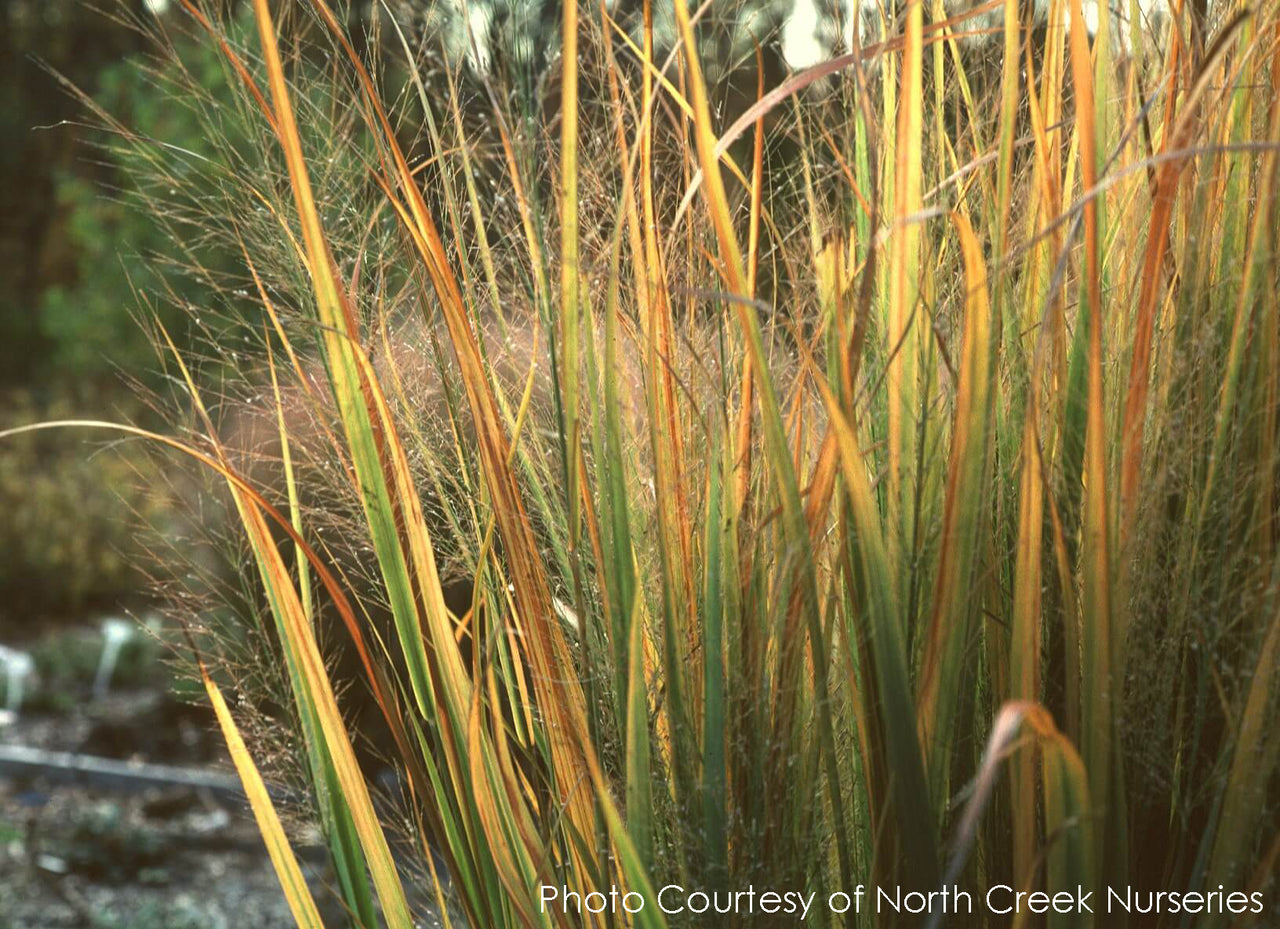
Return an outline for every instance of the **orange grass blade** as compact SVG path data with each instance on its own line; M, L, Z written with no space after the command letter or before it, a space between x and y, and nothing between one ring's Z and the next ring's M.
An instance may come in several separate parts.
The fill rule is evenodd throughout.
M960 211L952 214L960 242L965 271L965 325L945 499L933 608L926 638L917 711L919 729L930 773L930 787L936 797L947 794L947 772L955 720L965 683L962 672L972 638L972 621L983 599L973 583L987 512L986 492L994 421L996 377L995 341L999 328L991 313L986 266L980 244L969 222Z
M1111 589L1110 530L1108 509L1103 368L1102 248L1098 197L1089 197L1084 204L1084 275L1081 288L1080 326L1088 326L1086 429L1084 474L1085 492L1083 527L1080 550L1083 573L1083 658L1085 679L1091 683L1081 696L1085 705L1082 715L1082 754L1089 773L1091 798L1101 808L1115 813L1111 784L1114 722L1113 703L1118 682L1114 676ZM1071 0L1070 52L1074 84L1082 188L1088 192L1096 186L1101 159L1094 111L1095 86L1080 0ZM1100 837L1110 830L1097 830Z
M1051 887L1093 886L1087 851L1089 843L1081 840L1090 828L1087 778L1074 747L1057 729L1049 712L1034 701L1009 701L1002 706L993 723L972 788L972 796L966 804L959 825L945 880L948 884L959 879L978 833L979 821L993 796L999 764L1011 755L1010 761L1023 759L1034 772L1038 758L1045 802L1047 830L1053 836L1048 855L1052 878L1045 883ZM1092 918L1083 910L1074 914L1051 914L1050 925L1083 927L1091 924ZM1024 908L1014 917L1013 926L1023 926L1028 911ZM931 929L941 925L941 913L936 911L928 924ZM1036 811L1034 805L1029 811L1034 826ZM1032 866L1035 855L1025 863Z

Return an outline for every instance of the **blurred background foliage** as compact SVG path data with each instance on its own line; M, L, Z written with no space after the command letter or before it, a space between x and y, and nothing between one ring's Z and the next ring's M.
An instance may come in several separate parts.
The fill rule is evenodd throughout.
M142 207L145 192L136 189L114 132L105 130L96 108L139 136L176 145L192 154L180 163L197 173L209 146L195 113L174 96L172 83L138 24L153 28L167 16L163 1L0 0L0 366L0 427L50 418L96 417L146 422L149 414L128 378L154 388L161 378L151 342L139 324L139 310L155 311L181 344L187 340L180 288L200 286L193 278L163 272L174 262L189 261L192 243L180 241L171 222ZM13 635L33 634L50 620L82 618L87 612L141 605L145 586L135 526L164 519L171 488L160 479L150 453L133 443L102 450L75 432L56 432L7 442L0 459L0 631ZM230 99L216 50L176 31L169 35L187 76L213 98ZM199 256L206 268L219 265L218 254ZM183 177L183 185L198 192L201 178Z
M141 555L135 529L141 519L153 524L166 517L167 502L155 459L135 443L99 449L70 432L42 432L7 440L0 462L0 546L0 632L14 626L19 634L36 634L48 618L76 620L88 612L140 605L145 582L138 565ZM16 423L75 416L98 401L68 384L42 392L20 386L7 389L4 415Z

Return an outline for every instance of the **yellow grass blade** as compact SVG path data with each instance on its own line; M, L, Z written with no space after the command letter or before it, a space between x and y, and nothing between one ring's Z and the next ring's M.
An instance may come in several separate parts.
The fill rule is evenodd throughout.
M579 425L580 325L578 211L578 18L577 3L563 3L563 41L561 85L561 152L560 175L561 279L559 313L561 350L559 358L560 406L563 423L565 494L569 509L570 557L577 563L575 556L581 527L576 462L580 444Z
M262 836L291 912L299 929L322 929L323 925L312 895L289 843L266 787L248 751L220 690L201 661L200 673L216 717Z
M907 522L915 487L905 474L907 464L914 461L915 420L919 409L918 384L922 324L916 319L920 290L921 230L916 217L922 210L923 62L923 0L908 0L902 58L893 177L894 188L892 217L894 225L890 242L888 312L885 350L889 357L886 380L888 413L888 475L889 527L905 551L915 546Z

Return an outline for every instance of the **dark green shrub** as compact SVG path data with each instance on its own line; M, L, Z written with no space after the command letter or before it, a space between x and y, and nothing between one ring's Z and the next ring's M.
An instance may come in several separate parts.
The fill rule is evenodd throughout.
M88 610L111 609L141 601L145 582L139 564L145 554L135 531L139 524L163 520L169 496L156 464L140 445L126 444L105 448L86 442L83 434L49 432L21 436L7 441L0 462L0 544L0 624L23 636L34 633L45 619L79 616ZM4 426L73 415L81 407L67 396L41 402L31 391L13 390L4 399Z

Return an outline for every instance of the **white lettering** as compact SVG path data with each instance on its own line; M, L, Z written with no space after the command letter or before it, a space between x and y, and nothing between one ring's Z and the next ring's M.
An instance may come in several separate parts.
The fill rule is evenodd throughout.
M684 906L677 904L675 909L669 909L663 899L668 890L674 891L678 894L683 894L684 889L679 885L666 885L659 891L658 898L659 906L663 913L670 914L678 914L684 911Z
M1013 889L1009 885L999 884L989 888L986 897L987 909L996 914L1007 914L1013 912L1013 907L1008 905L1001 906L997 906L993 899L999 899L1003 904L1003 895L1012 893ZM1003 892L997 897L998 892Z

